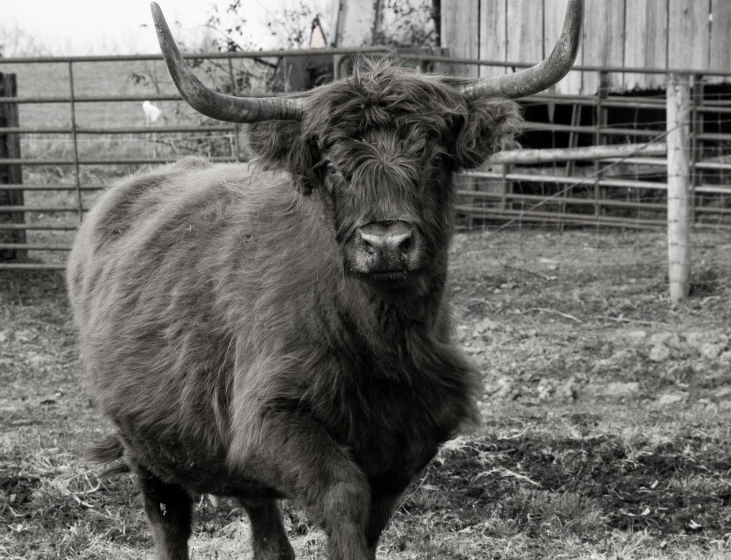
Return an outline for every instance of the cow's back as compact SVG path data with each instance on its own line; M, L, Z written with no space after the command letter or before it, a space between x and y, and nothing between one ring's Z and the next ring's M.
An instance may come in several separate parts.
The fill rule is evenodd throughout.
M144 223L158 218L159 214L177 205L189 195L190 179L200 171L211 167L204 159L187 158L175 164L149 171L142 171L118 182L107 190L96 203L81 225L69 258L67 268L67 282L72 305L79 327L83 328L89 318L87 304L98 285L99 276L105 268L118 258L123 247L132 245L142 237L140 229Z
M292 197L292 189L275 174L256 170L250 165L212 165L200 159L188 158L178 163L131 176L111 188L100 199L82 224L69 259L67 278L70 298L80 336L81 351L91 393L100 408L113 420L141 456L164 447L180 449L181 457L147 457L146 464L193 462L219 455L225 447L232 340L225 318L217 314L216 283L223 270L232 270L231 260L248 256L230 254L244 249L237 241L242 232L236 223L263 212L271 199ZM261 224L248 222L246 227L265 228L273 220L261 219ZM183 443L196 442L197 447L187 447ZM146 434L134 443L135 434Z
M118 283L133 284L161 276L160 268L179 259L181 255L203 250L209 256L222 248L205 244L220 241L221 229L230 227L230 218L235 214L260 215L260 210L255 206L268 206L267 200L289 190L276 182L277 175L257 170L253 165L213 165L203 159L190 157L173 164L135 174L115 184L98 200L81 225L69 258L67 268L67 282L73 310L79 327L84 331L94 309L91 303L99 299L96 294L107 294ZM188 266L175 269L175 279L196 267Z

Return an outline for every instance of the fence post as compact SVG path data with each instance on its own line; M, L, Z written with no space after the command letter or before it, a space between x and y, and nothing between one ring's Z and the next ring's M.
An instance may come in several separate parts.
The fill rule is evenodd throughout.
M607 110L603 105L608 96L610 84L609 79L609 73L606 71L600 71L598 77L599 84L596 99L595 145L599 146L605 144L605 139L601 130L607 126ZM600 162L596 160L595 165L595 183L594 187L595 209L595 214L598 220L602 216L604 208L600 202L605 198L602 187L598 184L605 174L601 172L602 166Z
M72 133L72 141L74 168L74 181L77 197L78 219L80 223L83 219L83 202L81 189L80 172L77 129L75 91L73 67L73 62L69 60L67 65L69 82L70 106L70 121Z
M239 124L235 123L233 128L234 138L234 148L236 152L236 161L239 162L241 161L241 156L239 136L240 134ZM234 75L232 62L232 58L228 56L228 69L230 82L231 86L231 90L230 95L235 96L237 95L236 81Z
M20 135L16 133L2 133L1 128L19 127L18 107L16 103L1 103L0 108L0 159L21 159ZM7 189L0 190L0 206L24 206L24 194L22 188L22 167L18 164L10 164L8 165L0 165L0 184L10 185ZM0 97L17 97L17 83L15 74L5 73L0 73ZM25 260L28 252L24 249L0 249L0 260ZM11 230L6 237L0 236L0 242L8 240L13 244L26 244L26 231L21 228ZM24 211L7 213L11 223L16 225L24 223Z
M672 303L682 302L688 295L690 272L690 241L689 237L691 160L690 148L691 84L690 76L683 74L669 74L667 86L667 134L668 153L667 160L668 168L667 215L670 296Z

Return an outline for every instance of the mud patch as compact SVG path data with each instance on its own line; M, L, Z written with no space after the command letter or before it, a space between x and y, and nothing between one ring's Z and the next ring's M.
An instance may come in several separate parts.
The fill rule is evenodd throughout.
M656 447L633 444L629 446L616 437L603 436L585 439L540 439L528 437L506 440L484 438L472 441L466 447L443 452L403 507L409 513L433 516L437 523L458 530L481 524L492 518L512 520L528 533L539 533L548 516L567 517L578 514L586 515L586 506L567 506L566 495L578 501L595 504L603 529L644 530L656 535L697 535L706 538L723 538L731 525L731 457L727 449L720 445L712 448L692 438L684 438ZM563 525L573 520L563 518Z

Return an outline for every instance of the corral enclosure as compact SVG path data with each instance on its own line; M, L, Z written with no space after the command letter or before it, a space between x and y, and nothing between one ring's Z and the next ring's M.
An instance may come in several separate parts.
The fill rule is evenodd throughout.
M729 136L719 136L729 115L723 96L711 97L702 88L716 79L699 76L694 86L694 184L697 206L690 299L680 306L667 305L666 157L639 153L630 159L554 162L540 165L496 164L464 184L461 223L474 231L457 234L452 248L450 278L457 341L479 366L484 384L480 405L483 427L449 445L405 495L379 549L379 560L456 559L542 560L546 558L727 560L731 551L731 430L731 329L731 249L727 218ZM125 475L106 480L80 458L86 444L106 430L86 399L62 275L57 271L0 270L0 557L16 560L86 560L151 558L151 540L133 484ZM160 60L107 60L0 63L0 71L17 73L22 154L23 206L30 262L6 262L7 267L62 268L77 224L105 186L138 169L195 152L226 161L249 158L242 128L201 118L180 101ZM524 100L527 122L521 141L526 148L549 137L557 145L641 144L661 150L665 131L665 74L658 74L657 91L640 97L605 87L563 100L549 94ZM248 532L244 512L232 502L215 507L204 499L197 503L192 558L247 558ZM295 504L284 504L287 530L301 559L323 559L324 539ZM226 88L230 63L235 76L248 62L236 57L203 62L195 71L210 86ZM507 10L519 6L561 20L566 0L549 14L549 1L500 1ZM147 129L141 105L145 99L158 103L167 119ZM589 16L614 4L589 1ZM612 108L630 112L614 120L601 120ZM627 0L623 9L664 4ZM610 81L623 84L621 72L602 71ZM584 74L600 81L601 68ZM443 0L445 18L452 3ZM570 125L559 122L568 111ZM476 74L489 67L474 65Z
M731 227L729 174L731 170L731 85L731 3L719 1L663 0L587 0L582 43L575 70L548 92L522 100L526 122L518 141L523 148L575 148L623 145L630 150L617 157L555 159L547 163L493 161L460 181L460 226L484 228L497 224L513 226L666 228L668 164L663 151L667 132L665 87L671 71L684 70L691 78L692 112L689 118L692 222L696 228L726 231ZM61 267L74 229L101 187L140 165L161 163L193 152L223 161L248 160L244 128L202 118L181 102L163 64L154 57L81 57L32 61L0 61L0 71L18 73L18 105L22 157L17 160L16 176L22 168L23 182L0 186L6 193L25 193L24 203L11 216L26 218L29 257L40 257L44 266ZM433 56L434 50L408 53L410 65L483 77L513 71L537 62L552 50L563 22L567 0L442 0L441 5L441 52L450 56ZM219 53L192 60L199 76L216 89L237 94L264 94L269 84L252 78L257 56L275 64L285 52L266 57L259 53ZM145 127L141 102L152 101L161 107L164 119ZM349 53L328 51L334 62ZM19 223L0 226L18 233ZM0 262L0 267L27 266Z
M219 161L245 160L251 157L246 147L244 127L216 122L196 114L179 97L161 61L152 56L0 61L0 71L17 74L18 96L10 98L19 115L20 126L3 137L20 137L21 158L6 160L22 173L22 181L0 185L0 191L23 193L23 205L0 206L0 230L27 233L22 249L28 251L30 262L0 262L0 268L39 267L62 268L76 226L101 189L114 180L147 164L159 164L195 152ZM666 228L667 164L664 154L666 96L663 90L639 94L613 93L608 86L591 95L541 94L522 100L526 121L518 141L524 147L578 147L622 145L632 149L621 158L568 160L537 164L490 162L461 184L460 225L484 229L498 223L514 227L569 227L582 226L644 228ZM709 76L696 71L692 80L691 146L693 223L696 228L726 232L731 225L729 174L731 168L728 94L710 83L716 78L731 78L731 72ZM241 93L263 93L261 83L243 80L253 64L246 53L208 55L196 61L196 73L214 88ZM148 99L161 107L163 119L147 127L141 104ZM601 67L590 71L602 82L625 73L620 69ZM425 65L444 57L408 54ZM13 250L12 240L7 233L1 242L4 250ZM491 61L477 61L471 66L482 68ZM20 216L24 223L9 221Z
M695 71L724 72L731 69L731 3L726 0L586 0L586 13L582 46L577 59L577 65L591 66L657 69L691 69ZM502 62L535 64L550 53L562 26L567 0L442 0L441 37L442 46L449 46L451 56ZM664 88L664 76L659 74L618 73L610 77L608 84L612 91ZM555 88L558 92L595 94L601 85L594 72L573 72ZM463 67L463 72L470 75L490 76L511 71L509 67Z

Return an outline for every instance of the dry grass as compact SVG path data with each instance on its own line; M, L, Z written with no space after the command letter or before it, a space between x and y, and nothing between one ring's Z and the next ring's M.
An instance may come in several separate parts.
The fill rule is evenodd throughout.
M657 234L610 234L581 231L563 233L514 231L457 236L454 253L453 282L458 338L485 371L482 429L449 444L409 491L386 532L378 556L385 559L513 559L576 558L586 560L653 559L718 559L731 557L731 414L728 364L702 355L686 342L686 333L700 333L711 341L730 334L729 245L723 239L697 238L706 267L716 270L716 283L675 310L666 302L663 239ZM132 481L125 474L102 482L97 471L78 459L86 441L105 428L84 397L74 335L60 274L2 272L0 282L0 558L51 559L151 558L151 541ZM216 509L206 500L197 504L192 558L241 558L249 548L247 523L235 503L224 500ZM299 558L323 558L324 540L295 503L285 505L287 527ZM682 340L663 363L648 358L653 333L676 333ZM660 395L681 391L686 397L672 405L659 405ZM610 383L636 384L629 393L607 391Z

